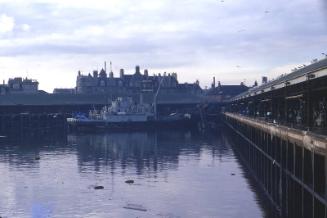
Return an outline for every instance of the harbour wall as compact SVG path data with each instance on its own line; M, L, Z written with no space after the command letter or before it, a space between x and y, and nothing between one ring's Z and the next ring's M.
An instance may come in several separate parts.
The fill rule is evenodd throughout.
M110 105L112 100L122 96L115 96L109 93L105 94L11 94L0 96L0 114L38 113L59 113L63 114L67 113L80 112L88 113L89 110L96 109L100 109L106 105ZM154 101L152 93L144 93L141 95L136 93L133 95L129 95L136 103L143 102L143 103L154 104L155 101L158 106L158 109L163 112L167 111L171 111L183 108L194 108L203 101L202 96L193 95L192 93L165 93L159 94L157 100Z
M38 137L47 134L51 134L57 131L61 132L65 132L67 129L66 116L62 114L41 114L39 113L35 114L23 113L18 114L0 114L0 134L2 137L11 138Z

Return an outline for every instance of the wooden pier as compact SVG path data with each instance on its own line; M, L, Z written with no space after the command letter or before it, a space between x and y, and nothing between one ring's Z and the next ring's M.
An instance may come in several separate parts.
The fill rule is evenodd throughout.
M327 184L327 164L326 160L327 150L327 136L270 123L231 113L224 113L225 122L233 131L237 137L237 150L248 164L255 177L266 193L268 197L283 217L305 218L307 217L322 218L326 218L327 194L326 190Z
M222 115L224 121L231 129L237 140L235 149L245 161L260 185L280 213L282 217L307 218L327 218L327 131L327 59L323 59L260 86L254 87L230 100L226 106L225 111Z

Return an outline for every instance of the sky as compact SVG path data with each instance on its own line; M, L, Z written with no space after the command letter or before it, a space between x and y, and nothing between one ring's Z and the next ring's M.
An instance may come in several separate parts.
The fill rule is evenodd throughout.
M134 73L134 65L140 65L141 69L149 69L149 73L177 72L179 82L194 82L198 79L202 87L210 86L213 76L223 84L237 84L244 82L251 86L255 80L260 81L263 75L273 79L283 73L288 73L296 66L309 63L312 59L325 57L321 53L327 53L327 0L179 0L95 0L91 1L47 0L0 0L0 79L6 81L12 77L27 77L39 80L39 88L51 92L55 88L75 88L77 71L81 70L84 75L95 69L102 69L104 61L112 62L114 74L118 77L120 68L124 68L127 73Z

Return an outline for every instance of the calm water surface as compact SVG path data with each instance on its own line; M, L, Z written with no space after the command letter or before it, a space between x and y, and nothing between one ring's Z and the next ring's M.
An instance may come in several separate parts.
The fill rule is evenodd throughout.
M69 218L80 217L97 217L101 218L114 217L212 217L231 218L247 217L251 218L260 217L267 217L267 213L262 202L254 190L251 181L232 150L227 137L219 131L214 134L202 134L185 131L162 131L156 132L116 133L79 135L52 135L40 139L32 138L25 138L0 144L0 217L65 217ZM142 211L123 208L134 204L135 209L143 209L147 211ZM105 188L99 191L93 188L99 184ZM124 182L130 179L135 180L133 185Z

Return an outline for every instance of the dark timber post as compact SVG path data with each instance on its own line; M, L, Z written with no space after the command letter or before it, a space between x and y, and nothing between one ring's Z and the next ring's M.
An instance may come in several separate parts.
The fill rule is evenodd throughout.
M287 94L288 94L287 91L289 82L285 82L284 93L284 99L283 99L285 104L284 105L284 119L286 122L287 124L288 120L288 109Z
M312 116L313 110L312 106L311 93L311 87L310 74L307 75L306 89L306 93L305 91L306 97L306 125L309 130L312 125Z

